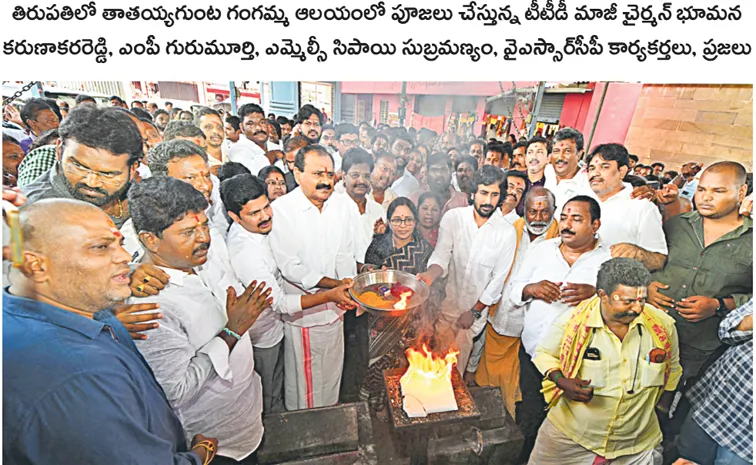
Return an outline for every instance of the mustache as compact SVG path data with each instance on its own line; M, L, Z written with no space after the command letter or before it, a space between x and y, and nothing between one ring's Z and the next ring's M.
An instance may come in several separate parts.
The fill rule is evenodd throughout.
M594 176L589 179L589 182L592 182L596 180L601 180L601 177L597 175L598 176Z
M77 191L83 190L87 190L100 193L107 196L108 192L105 190L101 188L91 187L81 183L77 183L75 187Z
M550 224L543 222L534 222L530 223L530 225L531 227L540 228L546 227Z
M261 228L267 226L272 223L271 219L269 219L264 221L263 221L258 224L259 225L257 226Z
M629 312L625 312L619 313L614 315L615 318L620 319L624 318L629 317L637 318L640 314L632 311L627 311Z
M488 208L491 209L496 208L493 205L489 204L484 204L479 206L480 209Z
M364 188L366 189L370 187L366 184L356 184L355 183L354 188Z
M257 131L253 133L253 137L255 135L261 134L263 134L267 135L267 132L266 132L262 130L258 131Z
M567 234L576 235L576 232L573 231L568 228L565 228L560 231L560 234Z
M209 248L210 244L208 243L204 243L199 246L193 251L193 254L196 254L202 251L207 251Z
M333 188L331 184L324 183L320 183L316 185L315 189L317 190L326 189L330 190Z

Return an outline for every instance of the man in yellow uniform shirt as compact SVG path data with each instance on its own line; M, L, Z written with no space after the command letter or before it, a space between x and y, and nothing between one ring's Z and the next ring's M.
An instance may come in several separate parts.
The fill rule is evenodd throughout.
M615 258L602 264L597 277L597 296L580 304L574 312L566 313L556 321L537 350L533 362L544 375L544 395L550 409L547 419L541 427L529 463L539 465L562 464L662 465L661 444L662 436L655 410L667 411L682 372L679 362L678 338L673 319L660 310L646 304L650 275L640 262L625 258Z

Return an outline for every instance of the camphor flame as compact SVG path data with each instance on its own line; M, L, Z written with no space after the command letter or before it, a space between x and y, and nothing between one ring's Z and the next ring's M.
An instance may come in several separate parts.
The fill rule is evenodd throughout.
M407 299L414 293L411 291L407 291L409 292L405 292L400 295L400 301L399 301L394 304L394 309L398 310L402 310L406 309L408 304Z
M403 385L411 382L424 381L431 390L433 385L439 382L447 386L451 386L452 369L457 362L457 356L460 352L450 349L443 359L433 355L424 343L421 352L410 347L406 352L409 366L407 371L400 380Z

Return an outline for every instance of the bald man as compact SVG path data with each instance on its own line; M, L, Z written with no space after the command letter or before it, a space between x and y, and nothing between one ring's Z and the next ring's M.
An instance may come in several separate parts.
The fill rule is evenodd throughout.
M686 389L691 387L696 376L721 353L722 342L718 336L719 323L730 311L748 302L752 296L753 276L753 244L752 219L740 214L739 207L747 192L745 168L738 163L727 161L713 164L702 173L695 196L696 211L681 214L667 221L664 228L670 253L663 269L653 274L649 292L649 303L668 312L676 321L680 344L680 357Z
M3 294L3 461L7 463L48 464L62 461L83 464L119 463L155 463L196 464L205 462L207 452L203 446L195 452L189 450L180 423L123 325L107 310L129 296L129 254L120 246L122 238L111 218L100 208L78 200L51 199L39 201L21 210L20 221L24 238L24 264L10 272L11 285ZM193 441L216 447L218 442L198 435Z

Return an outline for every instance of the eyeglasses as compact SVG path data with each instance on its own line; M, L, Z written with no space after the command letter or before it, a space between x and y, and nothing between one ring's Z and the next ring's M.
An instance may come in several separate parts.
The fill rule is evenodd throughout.
M357 147L359 144L359 140L357 139L353 140L340 140L339 142L343 145L347 147Z
M92 170L70 162L65 162L62 164L64 171L65 171L73 175L84 178L89 177L91 174L103 184L116 186L122 183L120 177L124 173L104 173Z
M414 225L416 220L412 217L408 217L403 219L401 218L392 218L390 221L391 225L397 227L402 226L400 225L412 226Z
M285 180L278 181L272 180L267 180L265 181L268 186L282 186L280 187L286 186L286 184Z

